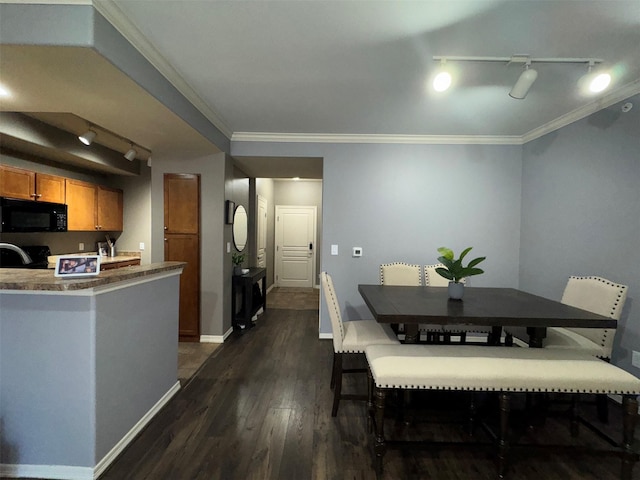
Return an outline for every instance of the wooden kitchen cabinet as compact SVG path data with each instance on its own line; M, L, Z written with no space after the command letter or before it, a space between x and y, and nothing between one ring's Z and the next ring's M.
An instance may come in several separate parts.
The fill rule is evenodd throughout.
M66 191L68 211L68 231L93 231L97 230L112 231L123 231L123 190L114 189L77 180L66 179Z
M9 166L0 166L0 196L20 199L58 203L65 203L66 199L65 192L65 178L53 175L46 174Z

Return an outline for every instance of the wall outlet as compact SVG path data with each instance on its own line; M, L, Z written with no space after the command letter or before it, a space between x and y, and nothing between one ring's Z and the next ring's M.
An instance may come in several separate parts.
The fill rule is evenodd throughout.
M85 249L85 244L82 242L80 242L78 247L79 251L84 251Z
M635 368L640 368L640 352L636 351L632 351L632 366L637 367Z
M139 250L143 251L145 249L145 245L144 242L140 242L139 245Z
M362 247L353 247L352 254L353 257L361 257L363 252L362 249Z

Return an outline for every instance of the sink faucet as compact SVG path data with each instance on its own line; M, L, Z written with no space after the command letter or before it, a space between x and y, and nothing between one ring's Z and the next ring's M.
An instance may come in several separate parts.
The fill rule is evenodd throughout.
M3 248L17 252L20 256L22 260L24 265L25 265L29 264L34 262L33 261L30 257L24 250L17 246L9 243L4 243L0 242L0 248Z

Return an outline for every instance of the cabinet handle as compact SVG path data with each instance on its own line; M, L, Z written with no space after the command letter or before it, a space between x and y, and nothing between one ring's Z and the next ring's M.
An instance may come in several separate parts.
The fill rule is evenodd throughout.
M100 230L101 228L101 226L100 225L96 225L96 230Z
M37 194L36 197L38 198L42 197L42 194Z
M30 194L30 197L35 197L33 198L37 197L37 194L33 193L35 194Z

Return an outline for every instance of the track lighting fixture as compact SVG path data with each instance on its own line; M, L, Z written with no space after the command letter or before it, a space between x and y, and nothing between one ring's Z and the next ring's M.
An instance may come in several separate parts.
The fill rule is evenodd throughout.
M132 144L130 149L124 154L124 156L127 160L132 161L136 158L137 154L137 152L133 145L134 144Z
M97 135L95 131L91 129L88 130L88 131L78 137L79 140L84 144L88 146L91 145L96 136Z
M525 64L525 69L520 76L515 84L510 91L509 96L516 99L524 99L537 78L538 74L536 70L530 68L530 61Z
M519 54L508 57L434 56L432 60L439 61L443 65L446 61L473 62L492 62L503 63L507 65L515 63L523 64L525 69L521 74L509 94L512 98L519 99L524 99L528 93L538 76L538 72L531 67L532 63L588 64L589 68L588 80L581 80L580 86L585 85L584 90L593 93L598 93L604 91L609 85L611 81L611 75L606 72L601 72L591 73L592 68L596 65L602 63L603 59L587 58L532 58L528 55ZM436 91L445 91L452 82L450 75L447 80L447 76L440 77L442 71L434 78L433 87Z
M440 70L436 75L433 80L433 87L435 91L439 92L443 92L447 90L450 86L452 82L452 78L449 71L445 70L445 66L446 60L442 58L441 62L441 66Z

